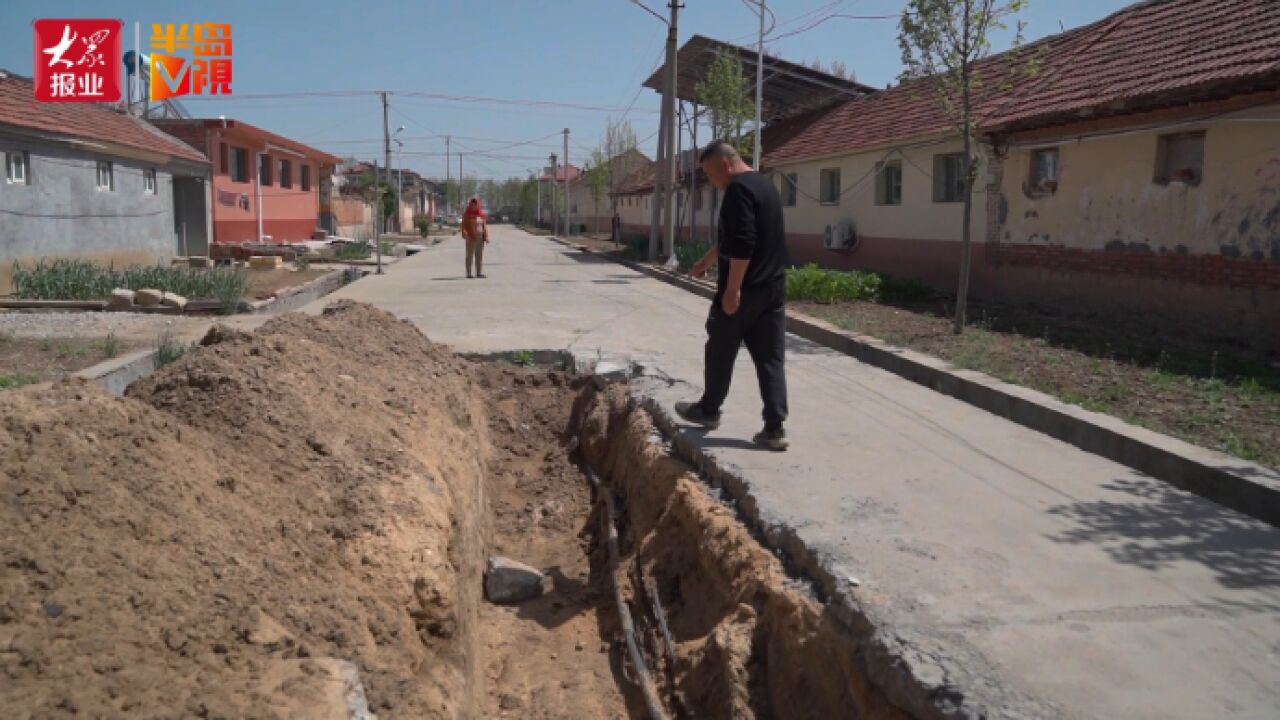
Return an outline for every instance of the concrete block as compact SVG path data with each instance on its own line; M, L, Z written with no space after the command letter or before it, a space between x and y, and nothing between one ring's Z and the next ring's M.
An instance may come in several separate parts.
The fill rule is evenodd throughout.
M490 602L501 604L512 604L538 597L543 593L543 573L523 563L501 556L491 556L488 560L484 580L486 596Z
M168 307L173 307L183 311L189 301L183 296L168 292L164 292L161 299L161 304Z
M110 310L127 310L133 307L135 300L135 291L127 289L118 288L113 290L109 299L107 307Z
M139 306L146 307L152 307L160 304L164 295L162 291L155 289L144 289L136 291L134 295L134 303Z
M189 265L190 258L183 256L174 256L171 260L171 266L185 266Z
M212 266L212 262L210 258L206 256L192 256L187 258L187 264L192 268L208 268Z
M267 270L282 268L283 260L282 256L254 256L250 258L249 267L256 270Z

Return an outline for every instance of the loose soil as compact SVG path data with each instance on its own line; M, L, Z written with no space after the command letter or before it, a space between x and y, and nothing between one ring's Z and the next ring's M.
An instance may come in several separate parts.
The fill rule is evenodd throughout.
M246 297L253 300L260 300L272 297L281 290L305 284L328 273L330 269L315 269L297 270L287 267L270 270L246 270L248 278L248 289Z
M641 642L673 717L899 718L904 716L860 677L855 643L812 596L788 580L781 566L685 466L669 457L643 411L636 410L619 387L598 393L594 381L559 371L463 360L386 313L359 304L336 303L319 316L292 314L272 319L250 335L217 325L196 349L115 397L72 379L0 394L0 650L0 705L9 717L346 718L344 690L354 671L378 718L644 718L619 629L611 583L620 582L641 633ZM546 595L515 607L490 606L482 598L482 567L488 554L504 554L544 570L550 578ZM594 467L622 500L623 572L611 575L586 467ZM643 578L654 583L677 649L667 654Z
M126 343L116 338L20 338L0 335L0 389L4 389L57 379L94 365L107 359L138 349L139 345Z
M945 359L961 367L988 373L1005 381L1036 389L1087 409L1108 414L1187 441L1280 469L1280 359L1255 356L1226 342L1197 337L1154 334L1150 328L1094 318L1054 315L1027 308L974 306L969 315L972 325L961 337L951 333L951 321L941 302L894 305L864 302L823 305L797 302L792 308L844 328Z

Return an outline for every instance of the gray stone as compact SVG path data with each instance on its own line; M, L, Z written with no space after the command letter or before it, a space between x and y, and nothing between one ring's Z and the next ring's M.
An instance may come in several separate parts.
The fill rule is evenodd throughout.
M543 592L543 573L523 563L501 556L491 556L488 560L484 580L486 597L491 602L501 604L517 603L540 596Z
M111 295L108 300L108 309L115 310L127 310L133 307L135 299L135 292L132 290L119 288L112 291Z
M212 263L209 257L205 256L192 256L187 258L189 267L194 268L208 268L212 266Z
M149 307L159 305L163 298L164 293L156 289L143 289L135 292L134 297L134 301L138 306Z

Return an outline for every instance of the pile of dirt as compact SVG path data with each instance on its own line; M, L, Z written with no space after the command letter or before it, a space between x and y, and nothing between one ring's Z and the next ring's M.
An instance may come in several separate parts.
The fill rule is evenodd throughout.
M173 717L324 717L316 704L330 657L354 662L378 717L454 717L468 713L477 692L476 620L485 529L483 468L490 451L482 392L469 380L469 364L431 343L413 327L366 306L342 304L317 317L290 315L270 322L252 336L217 328L198 350L132 387L126 398L110 397L93 386L72 381L0 395L0 630L0 704L22 716Z

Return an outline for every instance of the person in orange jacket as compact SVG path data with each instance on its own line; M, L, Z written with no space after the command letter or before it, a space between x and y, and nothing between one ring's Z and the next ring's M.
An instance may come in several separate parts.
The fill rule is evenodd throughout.
M461 225L461 233L466 245L466 264L467 278L473 278L472 269L474 259L475 277L485 278L482 268L484 245L490 241L485 213L478 198L472 197L468 202Z

